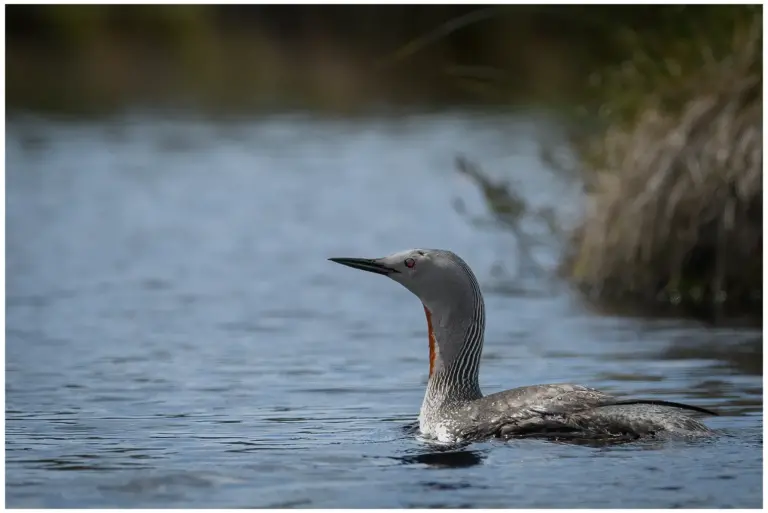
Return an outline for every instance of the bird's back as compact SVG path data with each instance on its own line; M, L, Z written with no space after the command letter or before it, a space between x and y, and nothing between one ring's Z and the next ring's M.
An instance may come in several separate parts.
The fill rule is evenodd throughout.
M711 433L709 429L693 417L694 413L712 413L691 406L662 401L644 400L622 400L611 395L585 386L570 384L544 384L517 388L485 396L464 407L467 422L460 437L465 439L493 436L509 437L522 436L546 436L623 437L636 438L640 436L665 433L682 434Z

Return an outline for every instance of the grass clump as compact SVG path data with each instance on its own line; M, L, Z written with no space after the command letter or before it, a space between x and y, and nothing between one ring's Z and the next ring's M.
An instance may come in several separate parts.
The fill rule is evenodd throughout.
M762 308L762 6L722 8L709 26L717 28L718 32L696 32L708 37L663 40L657 53L651 43L637 43L631 58L602 76L592 77L603 101L599 111L601 130L574 140L588 187L588 205L585 218L571 239L571 249L562 267L566 275L581 289L600 304L670 310L718 320L725 314L761 318Z

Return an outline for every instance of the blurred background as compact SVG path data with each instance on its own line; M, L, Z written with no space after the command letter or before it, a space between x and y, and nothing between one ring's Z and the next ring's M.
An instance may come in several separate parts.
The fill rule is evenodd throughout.
M756 507L762 495L762 6L495 6L337 5L225 6L11 5L6 8L6 496L9 507L169 506L480 507ZM715 444L677 445L674 464L658 444L611 452L524 442L440 452L415 440L412 430L427 378L425 323L416 299L392 283L332 265L328 256L377 257L410 247L452 248L474 268L486 296L488 324L481 376L485 393L528 384L574 380L612 392L693 403L722 412L711 424L727 436Z

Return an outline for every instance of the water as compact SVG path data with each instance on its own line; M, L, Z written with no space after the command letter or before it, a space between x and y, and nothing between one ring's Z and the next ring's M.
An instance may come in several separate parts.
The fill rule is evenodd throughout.
M456 151L480 158L490 172L517 179L531 205L552 206L566 219L579 209L578 185L542 166L536 138L554 129L542 120L455 114L328 122L299 116L279 116L223 123L136 115L110 121L74 122L20 118L9 122L7 136L6 502L9 507L760 507L762 492L762 339L759 332L707 329L692 323L604 317L588 312L562 284L515 275L516 246L510 233L478 225L452 206L459 197L475 218L485 207L475 186L452 171ZM530 440L476 443L462 448L435 448L418 439L413 429L424 390L428 365L425 321L417 298L384 277L357 272L326 261L330 256L378 256L409 247L446 247L462 255L475 270L486 294L488 327L480 380L486 393L538 382L580 382L618 393L699 404L723 413L708 422L720 435L709 440L649 442L599 448ZM539 249L536 258L546 267L557 261L556 249Z

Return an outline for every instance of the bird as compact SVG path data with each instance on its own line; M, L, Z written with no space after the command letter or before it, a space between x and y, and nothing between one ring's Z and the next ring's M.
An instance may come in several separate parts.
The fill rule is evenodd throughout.
M429 377L418 420L419 432L424 439L447 443L457 443L494 438L505 439L539 437L562 440L635 440L648 437L708 435L715 433L699 420L701 416L718 414L705 408L669 401L646 399L623 399L584 385L555 383L520 387L483 396L479 384L479 371L485 331L485 304L478 281L467 263L452 251L436 249L410 249L379 258L328 258L333 262L356 269L386 276L405 287L421 301L426 317L429 353Z

